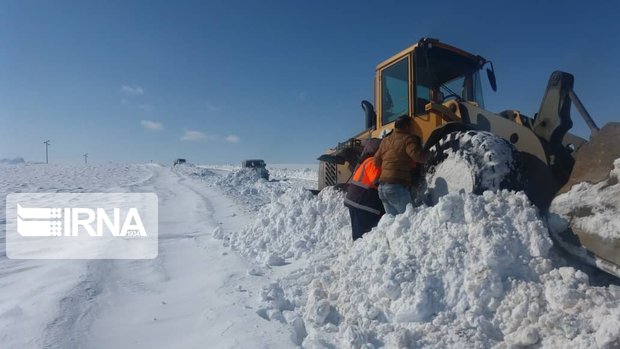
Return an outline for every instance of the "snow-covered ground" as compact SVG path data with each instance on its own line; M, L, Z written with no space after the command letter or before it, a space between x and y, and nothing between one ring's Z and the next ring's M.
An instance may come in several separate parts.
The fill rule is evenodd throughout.
M452 194L440 199L436 206L411 208L398 217L385 216L374 230L353 244L350 238L350 224L342 193L327 189L315 197L306 190L316 188L316 166L269 167L272 181L261 179L253 172L234 167L181 165L171 168L153 165L50 166L30 165L0 165L0 193L21 192L157 192L160 201L159 258L147 261L23 261L0 259L0 341L2 347L76 347L97 348L120 347L233 347L246 348L269 347L340 348L495 347L612 348L620 346L620 289L612 283L592 285L589 276L557 256L544 221L522 193L486 193L482 196ZM4 238L4 217L0 223L0 232Z
M302 185L316 187L318 164L267 164L266 168L268 169L270 175L270 179L278 181L296 180L301 181L305 181ZM224 174L228 172L240 170L242 166L236 165L198 165L198 167L207 168L217 173Z
M0 167L0 191L3 197L12 192L155 192L159 197L159 256L153 260L9 260L3 255L0 264L0 348L168 348L172 347L193 348L214 346L220 348L290 348L287 329L281 324L266 321L256 315L256 297L267 280L246 274L251 267L249 262L224 248L220 242L213 239L212 232L219 227L228 230L238 229L250 221L232 201L191 177L157 165L110 165L94 166L19 165ZM2 213L1 228L2 245L5 234L4 199L0 205Z

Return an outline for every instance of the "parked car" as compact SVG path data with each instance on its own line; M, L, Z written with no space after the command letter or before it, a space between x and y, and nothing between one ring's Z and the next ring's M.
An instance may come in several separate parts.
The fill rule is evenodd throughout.
M186 159L180 158L179 158L174 161L174 166L181 164L185 164L186 163Z
M266 167L264 160L256 159L249 159L251 160L246 160L242 161L241 167L243 168L247 168L252 169L256 171L260 174L261 178L264 178L265 180L269 180L269 173Z

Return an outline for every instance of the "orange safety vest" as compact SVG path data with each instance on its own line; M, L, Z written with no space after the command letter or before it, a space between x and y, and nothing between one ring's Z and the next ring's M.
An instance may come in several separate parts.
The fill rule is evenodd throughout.
M379 178L381 171L374 163L374 157L369 157L357 168L354 174L351 179L351 183L357 185L366 189L377 189L377 186L373 183Z

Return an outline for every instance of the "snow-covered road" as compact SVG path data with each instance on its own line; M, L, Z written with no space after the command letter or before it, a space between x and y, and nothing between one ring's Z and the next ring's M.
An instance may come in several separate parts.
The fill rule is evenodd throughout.
M160 199L160 235L159 256L156 260L113 261L97 301L99 309L91 327L87 342L94 347L134 347L138 344L147 348L160 347L199 347L207 343L213 343L222 348L231 347L276 347L287 339L287 335L282 327L275 323L268 323L255 315L246 290L260 289L260 280L246 274L249 267L246 262L236 255L228 253L210 234L221 222L226 230L248 221L241 214L231 218L230 202L207 187L162 167L153 167L154 177L143 185L134 187L132 191L157 193ZM220 207L227 207L224 215Z
M135 192L155 192L160 199L159 256L153 260L30 261L1 260L2 269L6 270L12 264L29 264L28 268L19 269L8 275L15 290L12 300L2 299L14 304L7 314L6 303L0 303L1 342L13 348L39 347L60 348L113 348L204 347L205 343L219 348L260 347L290 347L289 332L279 322L268 322L256 315L254 290L258 290L267 282L264 278L246 275L251 267L242 258L222 247L221 241L213 240L212 233L218 225L226 229L237 229L247 223L247 218L231 201L202 183L164 167L144 165L139 169L149 173L144 181L134 182L119 189ZM54 293L60 298L48 297L40 310L47 314L48 322L38 321L43 317L18 304L30 300L21 298L17 290L29 288L30 274L46 268L45 263L68 268L63 292ZM41 292L47 282L40 279L46 275L38 275ZM29 324L27 333L22 332L20 322ZM48 274L48 283L54 283L57 278ZM6 282L7 275L3 274L0 279ZM58 275L59 270L55 269L52 273Z

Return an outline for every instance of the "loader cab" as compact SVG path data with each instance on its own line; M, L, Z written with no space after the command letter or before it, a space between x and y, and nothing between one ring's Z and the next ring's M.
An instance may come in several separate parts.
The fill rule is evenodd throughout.
M413 118L413 132L420 136L424 142L433 130L446 121L438 117L429 115L425 108L431 102L441 104L451 99L461 102L469 102L484 107L479 71L486 62L482 57L476 56L433 39L422 39L418 43L383 62L377 66L375 82L375 100L377 112L377 136L382 132L393 128L393 123L399 116L407 115Z

